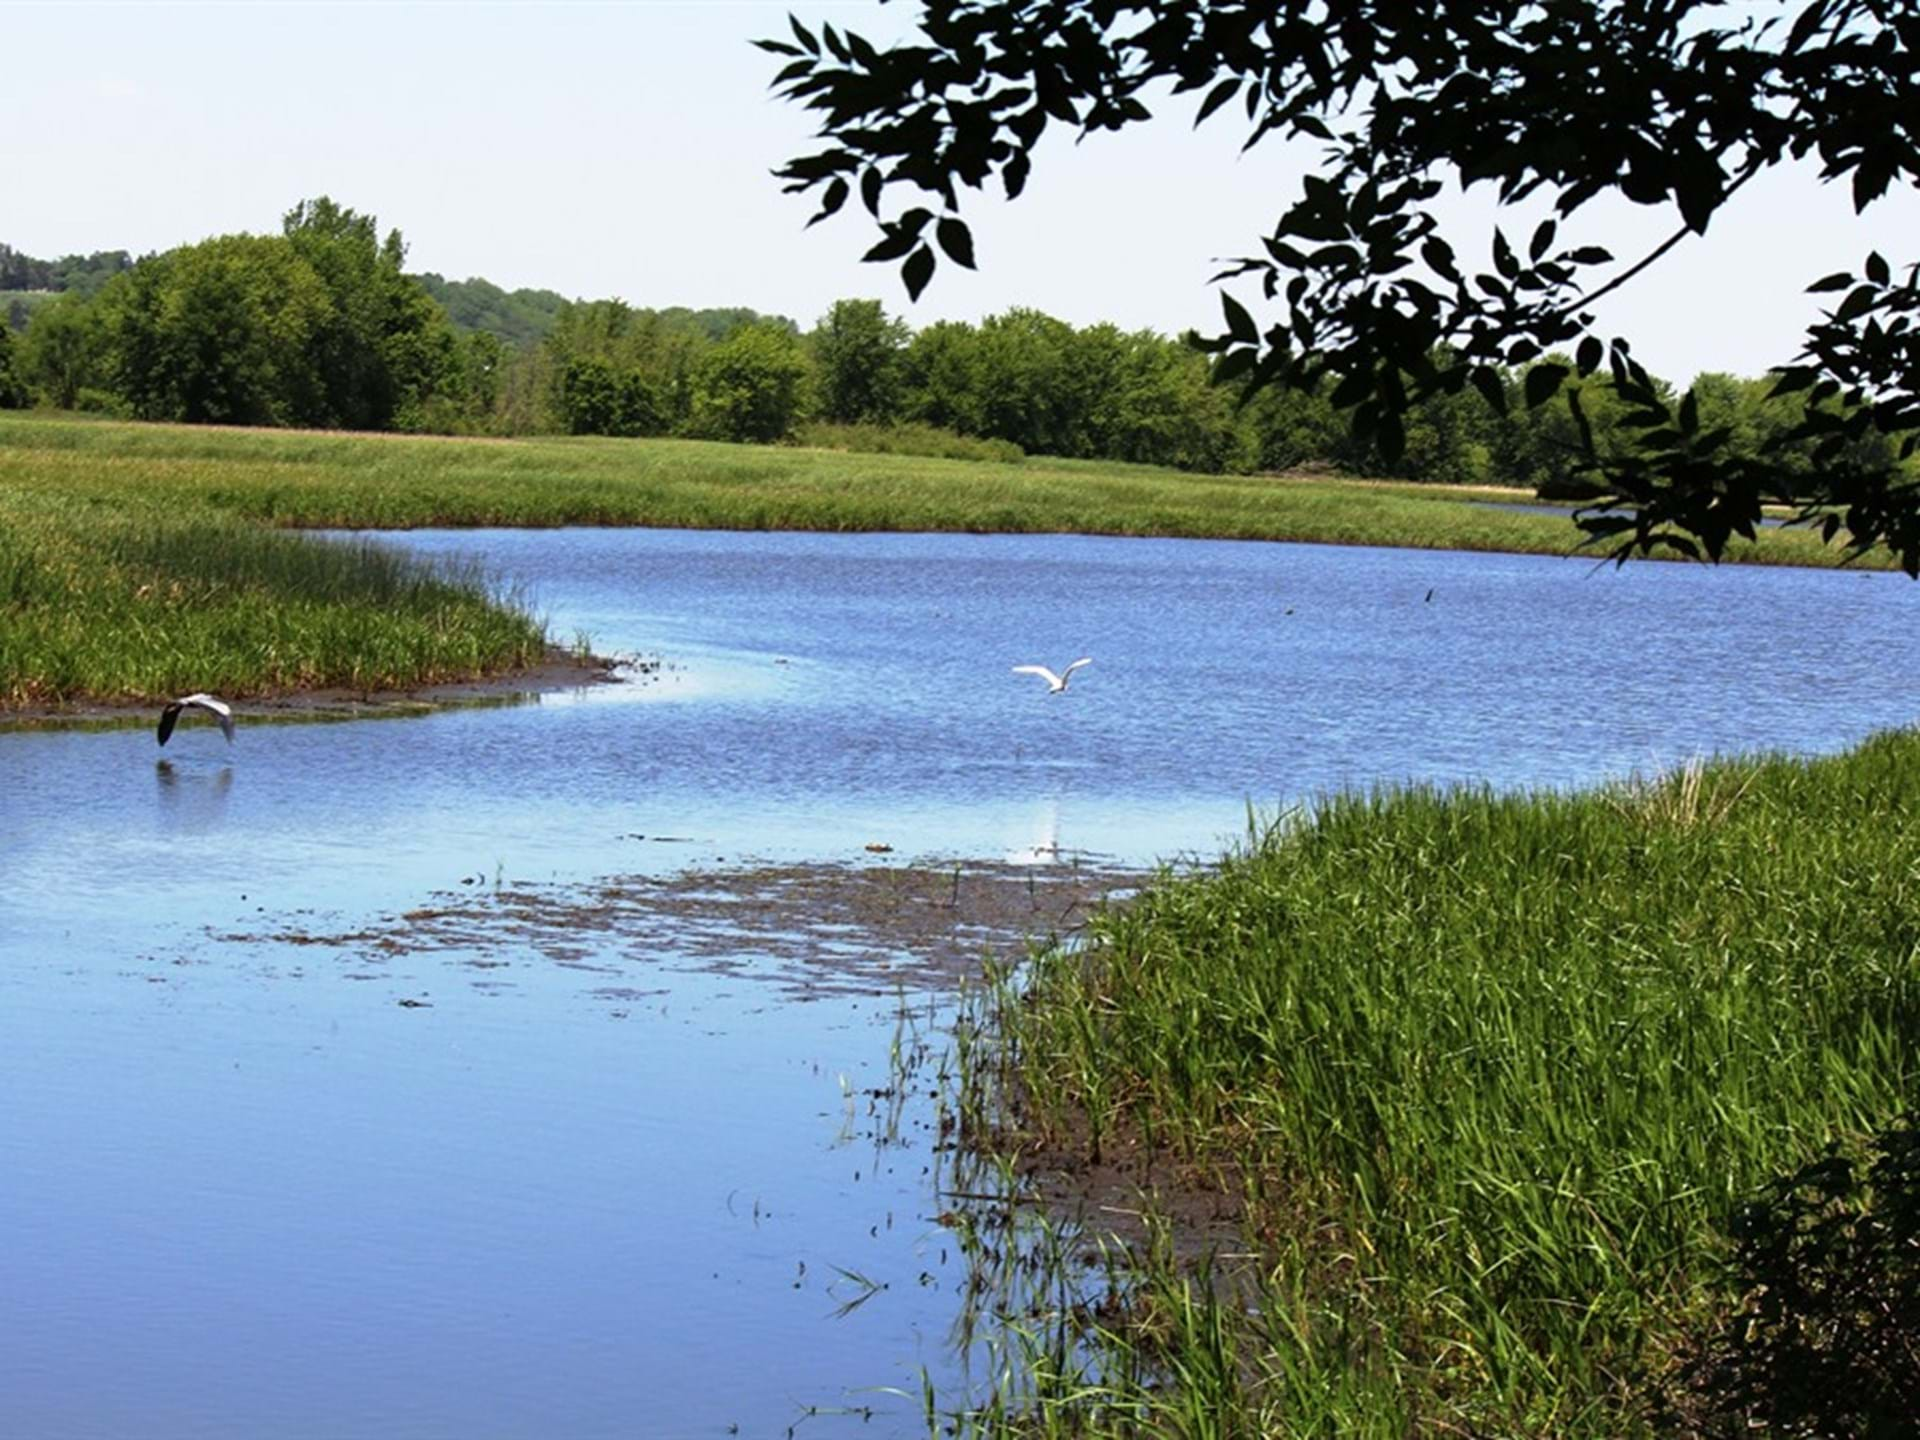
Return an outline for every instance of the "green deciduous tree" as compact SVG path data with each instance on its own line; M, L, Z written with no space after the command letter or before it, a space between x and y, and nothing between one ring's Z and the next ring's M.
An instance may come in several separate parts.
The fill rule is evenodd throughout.
M1893 186L1920 183L1920 10L1893 0L1664 0L1409 6L1316 0L926 0L914 43L884 50L830 25L760 42L785 60L775 84L822 115L826 146L783 167L789 189L817 194L824 217L857 196L881 232L867 259L896 264L916 296L941 262L975 263L960 192L997 180L1011 199L1025 189L1043 133L1059 124L1087 133L1147 121L1162 90L1199 94L1197 117L1243 112L1249 145L1274 135L1319 142L1328 155L1253 253L1224 273L1257 282L1276 313L1264 322L1225 296L1225 330L1208 341L1223 379L1329 392L1360 440L1391 461L1407 452L1414 409L1436 396L1475 391L1498 410L1508 408L1506 371L1527 366L1521 405L1565 404L1587 484L1610 510L1583 522L1622 555L1664 544L1717 557L1733 534L1752 535L1765 502L1780 501L1857 547L1886 543L1911 573L1920 574L1920 491L1909 463L1920 426L1920 268L1895 269L1880 255L1813 285L1838 301L1779 371L1775 390L1813 397L1786 443L1809 443L1813 470L1731 448L1734 437L1702 423L1700 397L1665 395L1622 337L1596 334L1590 306L1713 218L1755 174L1789 159L1811 157L1865 209ZM1432 205L1446 180L1491 184L1504 204L1550 199L1554 215L1518 237L1494 230L1477 265L1443 235ZM1648 255L1619 266L1603 247L1565 238L1595 196L1614 194L1677 211L1675 234ZM1592 419L1565 380L1605 373L1637 442L1612 457L1587 442ZM1863 459L1858 443L1875 435L1892 443Z
M569 433L620 436L658 435L667 428L659 396L645 374L637 368L622 368L603 358L587 356L569 361L560 375L560 404Z
M139 418L197 422L319 425L330 415L317 344L334 317L326 288L313 270L281 237L236 235L216 238L147 258L107 285L97 302L111 384Z
M310 340L326 394L324 423L358 429L416 428L425 407L436 397L458 388L461 371L458 343L444 312L418 281L402 273L406 249L398 229L379 238L376 219L321 197L298 204L283 219L283 234L295 254L309 265L324 287L331 304L330 314Z
M772 323L746 324L700 356L693 381L690 433L713 439L768 442L783 438L808 414L813 378L812 365L800 339L789 329Z
M373 220L322 197L289 211L279 236L229 235L147 257L109 281L91 303L64 297L38 314L29 332L35 381L56 404L73 405L85 385L102 384L137 417L157 419L378 429L419 428L459 413L467 371L457 338L436 303L401 269L405 248L397 231L380 240Z
M903 320L888 317L880 300L845 299L836 301L809 336L819 371L820 418L839 423L887 423L899 418L901 397L901 357L911 335Z
M82 390L102 383L102 329L94 309L76 295L62 294L51 303L38 308L20 350L17 369L21 378L39 391L48 403L63 409L74 408Z

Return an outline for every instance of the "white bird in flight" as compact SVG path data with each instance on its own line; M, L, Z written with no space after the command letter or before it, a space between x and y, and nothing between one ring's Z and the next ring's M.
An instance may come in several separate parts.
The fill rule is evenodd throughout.
M1057 674L1047 667L1040 665L1021 665L1012 667L1012 673L1024 673L1037 675L1047 682L1050 693L1061 693L1067 689L1072 673L1079 668L1091 663L1091 657L1083 657L1069 664L1062 673Z
M228 743L234 741L235 729L230 707L224 702L209 694L195 693L169 702L162 710L157 729L158 743L163 746L168 742L183 710L190 707L204 709L215 717Z

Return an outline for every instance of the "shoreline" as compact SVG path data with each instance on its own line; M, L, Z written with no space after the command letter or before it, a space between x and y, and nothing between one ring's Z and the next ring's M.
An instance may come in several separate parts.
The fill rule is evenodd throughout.
M563 647L549 646L542 662L501 675L380 690L331 685L234 699L237 720L302 720L325 721L421 714L438 708L511 702L520 698L622 683L622 671L651 675L659 662L579 655ZM117 728L148 720L164 700L80 700L13 707L0 705L0 733L28 729Z

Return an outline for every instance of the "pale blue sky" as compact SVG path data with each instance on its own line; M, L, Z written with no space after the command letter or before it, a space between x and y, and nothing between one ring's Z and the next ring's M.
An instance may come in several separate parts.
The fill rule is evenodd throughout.
M803 232L809 205L782 193L768 171L810 143L807 113L767 93L777 60L748 46L752 37L783 32L788 8L883 40L909 24L912 6L859 0L636 0L633 4L0 4L6 58L0 122L9 149L0 184L0 239L36 256L123 247L139 253L234 230L272 231L295 200L324 193L404 231L413 268L652 306L742 304L811 323L839 296L876 295L916 326L1031 304L1080 325L1100 320L1169 332L1216 325L1220 307L1206 284L1216 258L1254 250L1318 149L1269 143L1245 157L1227 111L1193 133L1190 100L1165 106L1163 121L1075 145L1057 130L1043 146L1028 193L1015 203L968 195L982 272L945 267L917 306L909 304L893 270L858 263L873 237L853 214ZM1681 379L1707 367L1752 373L1790 357L1816 304L1800 287L1879 248L1897 263L1916 256L1920 198L1909 191L1855 218L1844 195L1803 170L1753 182L1705 240L1691 240L1607 305L1602 324L1630 334L1653 370ZM1590 210L1579 237L1635 258L1675 227L1672 215L1625 204ZM1489 206L1470 197L1449 209L1456 245L1483 255Z

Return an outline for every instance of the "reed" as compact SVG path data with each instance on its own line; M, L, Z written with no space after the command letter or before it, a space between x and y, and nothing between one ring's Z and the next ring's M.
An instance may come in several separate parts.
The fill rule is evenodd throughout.
M1731 1301L1718 1268L1729 1218L1767 1181L1901 1113L1920 1075L1920 737L1897 733L1835 758L1724 761L1583 794L1410 790L1330 797L1305 816L1264 829L1207 875L1164 879L1127 908L1102 915L1082 948L1039 955L1024 986L991 988L954 1085L1000 1097L997 1115L974 1131L1003 1156L1034 1145L1145 1160L1231 1202L1244 1222L1231 1280L1202 1276L1145 1246L1136 1257L1124 1320L1082 1334L1094 1351L1070 1416L1024 1407L1036 1434L1621 1436L1644 1431L1646 1398Z

